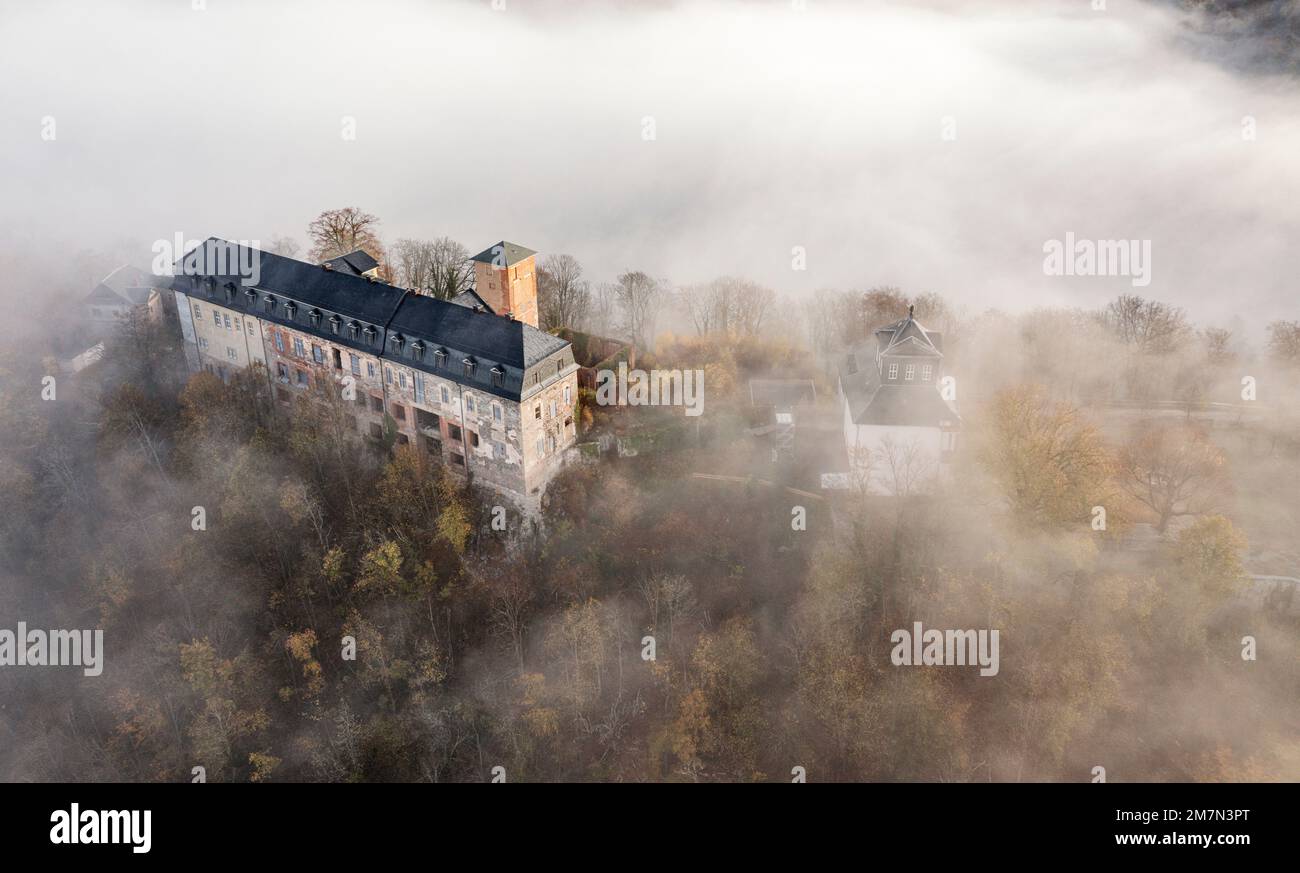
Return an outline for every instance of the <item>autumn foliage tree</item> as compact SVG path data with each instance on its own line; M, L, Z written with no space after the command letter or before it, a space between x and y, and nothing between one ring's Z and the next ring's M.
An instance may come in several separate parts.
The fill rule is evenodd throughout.
M1111 475L1113 463L1098 429L1086 420L1076 406L1050 399L1040 386L1021 386L996 394L979 437L979 457L1016 514L1030 525L1057 526L1086 521L1094 505L1104 505L1112 492Z
M1141 424L1130 440L1121 448L1118 458L1119 479L1124 490L1152 511L1157 519L1156 528L1163 533L1174 517L1202 514L1215 509L1226 496L1229 484L1224 453L1209 440L1202 427L1184 422L1157 422Z

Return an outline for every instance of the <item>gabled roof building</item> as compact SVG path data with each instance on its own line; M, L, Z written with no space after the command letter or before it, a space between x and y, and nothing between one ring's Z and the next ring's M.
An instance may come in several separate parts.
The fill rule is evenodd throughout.
M130 265L124 265L115 270L98 283L83 300L91 323L101 326L114 324L133 310L149 312L152 316L157 314L160 297L156 287L161 282L150 274Z
M839 372L839 389L843 412L845 446L854 477L867 493L902 495L916 492L946 473L960 427L952 382L943 380L943 334L928 329L915 319L912 306L905 318L876 329L867 341L849 350Z
M535 509L544 487L576 439L577 368L569 342L496 311L470 290L450 302L398 288L369 275L328 262L316 265L211 238L181 258L172 281L191 365L225 377L236 369L257 365L265 367L274 395L290 415L295 394L323 384L354 404L356 432L417 447L516 499L527 510ZM516 280L512 302L518 309L530 286ZM234 275L230 266L255 263L248 276ZM532 259L532 252L517 246L515 265ZM365 266L348 255L348 264Z

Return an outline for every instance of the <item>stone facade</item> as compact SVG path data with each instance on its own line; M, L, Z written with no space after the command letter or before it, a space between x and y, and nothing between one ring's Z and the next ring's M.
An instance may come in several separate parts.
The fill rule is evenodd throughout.
M190 367L226 378L237 369L262 366L278 408L291 415L295 397L326 384L352 405L350 417L357 436L383 439L391 433L398 445L409 445L508 498L527 513L536 512L547 482L562 468L567 451L575 444L578 370L570 344L511 319L423 298L359 277L349 277L362 302L317 296L309 300L295 300L291 289L238 288L233 282L185 276L173 284ZM381 294L389 316L373 323L352 317L347 307L371 317L366 291ZM446 345L424 328L428 325L446 330ZM526 279L535 283L529 255ZM415 311L400 316L409 300ZM301 274L309 285L314 273Z

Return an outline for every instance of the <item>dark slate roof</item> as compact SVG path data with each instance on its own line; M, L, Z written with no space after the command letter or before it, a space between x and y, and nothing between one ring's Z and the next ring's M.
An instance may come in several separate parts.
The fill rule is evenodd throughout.
M406 292L387 283L274 254L244 247L216 238L211 238L202 245L209 265L216 261L223 264L239 262L219 259L235 257L256 258L261 272L255 289L335 312L382 328ZM220 284L232 279L241 293L247 289L239 275L226 272L204 271L202 275L214 275ZM182 259L186 275L190 273L199 249L194 249Z
M389 324L385 357L483 391L518 400L522 393L526 370L569 346L568 342L521 322L429 296L407 294ZM502 384L497 385L491 376L494 367L503 371ZM465 373L466 358L475 363L472 373ZM424 346L418 353L415 344L418 340ZM445 357L440 359L438 351L446 351Z
M908 317L876 329L875 334L877 340L878 348L881 353L908 354L935 354L942 355L942 336L940 332L927 329L909 313Z
M943 422L960 423L960 417L955 408L940 393L937 382L882 383L876 354L942 356L940 349L932 340L938 334L928 331L910 316L874 331L876 343L866 342L850 350L840 370L840 385L849 406L849 415L854 423L864 425L911 426L938 427Z
M183 257L172 286L201 302L206 298L218 304L410 366L505 397L519 398L526 369L569 346L569 342L518 321L482 312L460 304L410 292L379 281L210 238L202 244L205 268L215 263L239 265L237 258L259 258L260 276L250 295L240 276L208 270L193 276L199 248ZM495 386L490 372L495 365L507 371L503 386ZM466 356L475 359L474 374L466 376L462 362ZM340 316L341 328L336 334L329 327L333 315ZM353 338L346 327L354 321L362 327ZM442 348L448 352L440 367L435 352ZM373 339L365 339L364 327L375 327ZM274 297L276 306L267 308L266 297ZM423 352L417 356L415 342L422 343ZM296 303L295 312L288 312L288 302Z
M856 424L877 425L938 427L943 422L957 423L961 418L943 397L935 385L905 385L879 385L865 397L865 404L858 410L850 409L855 413L853 419Z
M499 255L504 258L504 263L497 263L498 266L511 266L535 254L533 250L503 240L497 244L493 245L471 258L472 261L493 264Z
M352 273L360 276L378 266L378 261L363 250L359 249L348 254L329 259L323 263L331 264L333 269Z
M487 312L495 314L495 310L480 297L474 289L469 289L450 298L450 302L455 304L473 309L477 306L483 307Z

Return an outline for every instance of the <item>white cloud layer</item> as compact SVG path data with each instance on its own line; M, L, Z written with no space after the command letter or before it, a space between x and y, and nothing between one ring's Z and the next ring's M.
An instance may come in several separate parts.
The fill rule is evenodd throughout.
M382 217L384 237L451 235L472 249L504 237L546 252L570 252L598 279L635 267L683 283L736 272L784 290L895 284L909 291L936 290L973 309L1061 304L1092 306L1132 287L1126 278L1044 277L1042 246L1048 239L1150 239L1153 281L1140 292L1184 306L1202 320L1295 318L1300 225L1300 91L1289 77L1240 73L1189 47L1188 30L1168 7L1113 0L1097 13L1086 3L855 4L808 0L802 13L791 2L622 4L457 3L207 2L60 2L4 5L0 25L8 37L0 65L7 122L0 130L6 194L0 201L0 240L54 248L138 245L145 265L150 241L176 234L264 239L283 232L302 238L306 222L322 209L355 204ZM792 246L807 247L807 272L790 270ZM339 136L343 116L356 117L356 141ZM45 115L56 119L56 140L40 139ZM1259 137L1242 140L1243 117L1254 117ZM644 117L654 118L656 140L642 139ZM944 117L955 122L956 140L941 138Z

